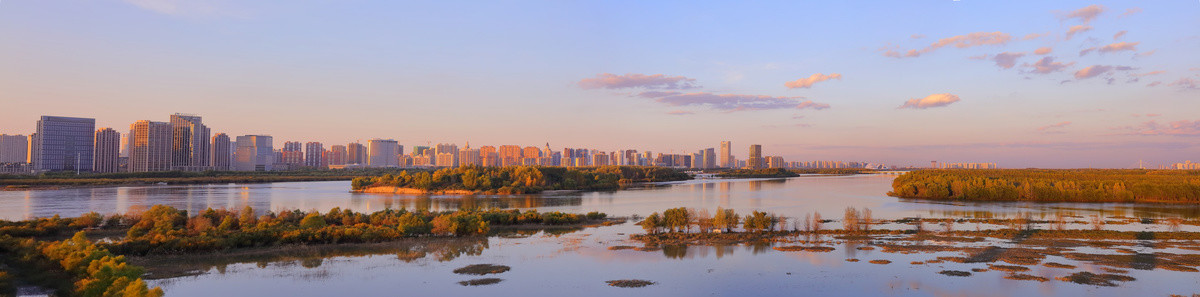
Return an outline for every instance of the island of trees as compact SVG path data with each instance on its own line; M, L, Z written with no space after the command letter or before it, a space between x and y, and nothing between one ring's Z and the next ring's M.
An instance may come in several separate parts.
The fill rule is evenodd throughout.
M1039 169L997 169L993 170L922 170L909 172L896 178L893 183L893 190L887 194L896 197L947 200L988 201L1084 202L1136 202L1159 203L1200 203L1200 171L1170 170L1081 169L1061 170Z
M126 262L125 256L202 253L238 249L314 244L371 243L411 238L484 235L496 228L523 228L577 227L583 223L604 223L607 215L597 212L582 214L510 210L467 210L439 212L395 210L362 213L335 208L325 213L310 211L257 212L249 206L239 211L210 209L195 215L168 206L156 205L145 211L130 211L125 214L106 216L95 213L89 213L77 218L52 217L13 222L0 220L0 296L12 295L15 281L53 289L61 296L162 296L162 289L148 288L141 278L144 270ZM98 234L109 239L101 242L89 241L88 234ZM66 236L71 239L58 240Z
M513 194L536 193L548 190L614 190L631 183L687 180L691 177L683 172L672 168L639 166L610 166L588 167L551 167L529 166L494 167L463 166L465 167L446 168L431 172L425 171L412 173L405 171L398 174L387 174L380 176L355 178L352 182L352 189L356 191L369 191L373 189L411 189L422 192L454 192L500 194Z

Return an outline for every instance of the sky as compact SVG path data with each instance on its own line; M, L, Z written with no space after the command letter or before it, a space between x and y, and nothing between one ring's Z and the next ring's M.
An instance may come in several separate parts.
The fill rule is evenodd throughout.
M319 141L331 145L375 138L394 138L407 147L429 143L471 143L473 147L501 144L690 153L730 140L742 160L750 144L763 144L764 155L779 155L790 161L835 160L875 162L901 166L945 162L993 162L1004 168L1130 167L1200 160L1200 22L1200 2L1196 1L630 1L441 1L9 0L0 2L0 134L30 134L41 114L97 118L97 126L124 130L136 120L167 121L171 113L200 114L214 133L273 135L276 141Z

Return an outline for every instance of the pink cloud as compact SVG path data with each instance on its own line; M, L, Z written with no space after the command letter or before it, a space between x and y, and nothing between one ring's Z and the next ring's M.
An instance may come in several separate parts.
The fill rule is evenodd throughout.
M1132 76L1137 77L1151 76L1154 75L1163 74L1167 72L1163 70L1156 70L1158 71L1153 71L1145 73L1136 74L1132 74Z
M1123 30L1118 32L1113 36L1114 41L1115 40L1117 40L1124 36L1127 32L1128 31Z
M1041 74L1047 74L1060 71L1066 68L1075 64L1075 62L1065 63L1058 62L1054 62L1054 58L1048 56L1041 59L1033 64L1026 64L1022 66L1034 68L1030 72Z
M826 75L819 73L812 75L808 77L785 83L785 86L790 89L801 88L810 88L813 84L833 79L841 79L842 75L837 73L833 73L829 75Z
M1144 52L1135 54L1135 57L1143 57L1152 55L1157 51L1155 50L1151 50Z
M1182 120L1172 122L1165 124L1160 124L1156 121L1150 121L1142 123L1142 125L1137 127L1131 127L1130 129L1134 130L1131 134L1137 135L1156 136L1160 135L1179 136L1200 136L1200 120L1192 121Z
M808 109L821 110L830 108L830 105L822 103L817 103L809 100L800 103L795 107L798 109Z
M1069 121L1065 121L1059 123L1043 126L1036 129L1039 131L1045 131L1053 129L1065 127L1073 123Z
M691 115L695 113L691 111L689 111L679 110L676 110L668 112L669 115Z
M1118 17L1124 17L1139 13L1143 11L1141 8L1137 7L1133 7L1128 9L1123 13Z
M923 109L941 107L947 106L953 103L960 101L959 97L955 95L947 93L935 94L922 98L915 98L907 100L902 106L898 107L898 109Z
M925 35L921 34L914 34L909 37L912 39L920 39L926 37Z
M1101 53L1106 53L1124 51L1136 51L1136 47L1140 42L1120 42L1116 43L1113 43L1099 48L1098 51Z
M909 50L903 54L894 50L887 50L883 55L889 57L899 58L908 57L917 57L923 54L926 54L947 46L952 46L958 48L966 48L987 45L1002 45L1012 40L1012 36L1006 33L1000 32L976 32L963 35L959 35L941 39L920 50Z
M1161 85L1162 82L1160 81L1157 81L1147 84L1147 87L1154 87L1160 85Z
M1002 52L1002 53L995 55L992 60L1000 67L1006 69L1010 69L1016 65L1016 60L1026 54L1023 52L1018 52L1014 53L1008 52Z
M1075 34L1084 32L1088 31L1092 29L1092 27L1087 25L1078 25L1070 27L1066 33L1066 39L1068 40L1072 38Z
M1098 16L1105 11L1105 7L1101 5L1092 5L1073 11L1064 15L1059 18L1065 20L1069 19L1076 18L1080 19L1083 23L1087 24Z
M1185 77L1173 82L1172 82L1167 85L1181 88L1179 89L1194 90L1200 90L1200 80L1193 79L1191 78Z
M1042 37L1049 35L1049 33L1031 33L1026 35L1021 39L1026 40L1030 40Z
M985 60L987 59L989 55L985 54L981 54L981 55L967 57L968 59L975 60Z
M1094 65L1085 68L1076 72L1073 76L1077 79L1085 79L1094 77L1114 71L1132 70L1132 67L1122 66Z
M1084 56L1097 49L1096 47L1092 47L1080 51L1079 54L1080 57Z
M1034 51L1035 54L1040 55L1044 55L1048 54L1052 52L1052 48L1050 47L1040 47Z
M695 84L695 79L688 78L683 76L668 76L661 74L657 74L649 75L632 73L623 75L618 75L607 73L602 73L593 78L587 78L578 82L579 86L584 89L614 89L635 88L658 89L687 89L698 88Z
M646 98L652 98L657 102L672 106L703 106L718 110L731 111L758 110L783 109L814 109L818 110L829 108L827 104L816 103L809 100L801 100L805 97L777 97L761 95L727 94L717 94L706 92L683 93L675 92L642 92L636 96Z

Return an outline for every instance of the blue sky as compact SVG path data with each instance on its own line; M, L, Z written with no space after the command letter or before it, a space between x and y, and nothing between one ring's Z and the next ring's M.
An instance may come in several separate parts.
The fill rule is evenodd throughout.
M944 161L996 162L1005 167L1128 167L1142 159L1158 165L1200 158L1200 1L794 1L739 3L616 1L592 2L544 1L173 1L169 0L13 1L0 2L0 114L0 133L28 134L41 114L96 117L99 125L123 130L136 119L165 120L170 112L200 113L216 133L272 135L282 140L340 143L376 137L393 138L407 145L441 142L536 145L690 153L732 139L740 156L751 142L763 144L765 153L793 160L860 160L902 165ZM817 75L837 77L795 89L784 84ZM688 82L694 88L670 90L660 79ZM1036 73L1033 65L1047 57L1059 65ZM1076 28L1091 28L1067 38L1067 31ZM902 57L908 50L923 51L918 57ZM911 100L920 108L899 108ZM1003 52L1016 59L996 59Z

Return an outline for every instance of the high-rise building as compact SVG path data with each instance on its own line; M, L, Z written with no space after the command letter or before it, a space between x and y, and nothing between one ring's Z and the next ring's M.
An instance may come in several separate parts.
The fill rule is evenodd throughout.
M399 151L399 146L397 141L389 139L372 139L368 141L367 148L367 156L368 166L373 167L395 167L399 165L397 156Z
M764 161L762 157L761 150L761 145L754 144L749 146L749 154L747 163L747 167L751 169L759 169L764 168Z
M720 145L720 153L719 158L720 166L726 168L732 168L736 166L732 152L732 145L731 141L722 141Z
M292 169L304 165L303 143L296 141L286 141L279 155L280 158L279 163L288 164Z
M222 171L227 171L232 170L232 145L230 137L224 133L218 133L213 135L211 143L211 148L210 165L213 170Z
M173 131L171 165L176 169L188 171L203 171L212 163L208 160L211 156L210 129L203 124L201 116L176 113L170 116L170 123Z
M30 135L28 139L28 157L26 163L30 164L31 169L36 167L32 165L35 161L35 160L39 155L39 145L34 141L38 139L38 134L35 132Z
M343 145L333 145L328 152L327 161L326 160L327 165L344 165L348 164L348 151L347 146Z
M708 168L716 168L716 157L714 148L707 148L700 151L700 157L702 161L697 162L701 164L700 168L710 169Z
M501 166L514 166L521 165L522 161L522 151L520 146L514 145L501 145L498 152Z
M305 145L305 166L312 168L322 169L326 167L324 160L323 155L325 151L322 143L318 142L307 142Z
M456 144L439 144L435 146L434 157L435 166L450 167L454 167L458 166L458 156L459 150Z
M592 165L595 166L605 166L609 165L609 155L605 153L599 152L601 153L597 153L593 154L592 159Z
M479 149L480 163L481 166L500 166L499 155L495 147L491 146L484 146Z
M481 161L480 153L478 149L471 149L468 141L462 150L459 150L459 157L458 155L459 166L479 166Z
M10 135L0 134L0 163L25 163L28 161L29 139L26 135Z
M522 165L526 165L530 166L537 165L542 165L540 163L542 155L541 154L541 149L531 146L529 146L522 149Z
M781 156L768 156L770 157L766 157L767 168L786 168L787 166L784 160Z
M239 171L272 171L275 157L273 146L273 139L271 136L259 135L245 135L236 137L236 145L235 156L233 164L233 169Z
M357 164L364 165L367 163L366 154L366 147L360 143L356 142L347 145L347 153L346 164Z
M120 172L120 156L121 134L112 128L104 128L96 131L94 138L94 144L93 171L98 172L105 173Z
M92 171L94 147L95 120L90 118L81 118L50 116L42 116L37 123L37 131L36 136L31 144L37 150L32 162L36 171Z
M165 122L156 122L145 120L141 120L131 124L128 136L130 140L130 156L128 168L130 172L145 172L168 171L172 170L173 152L173 124Z

